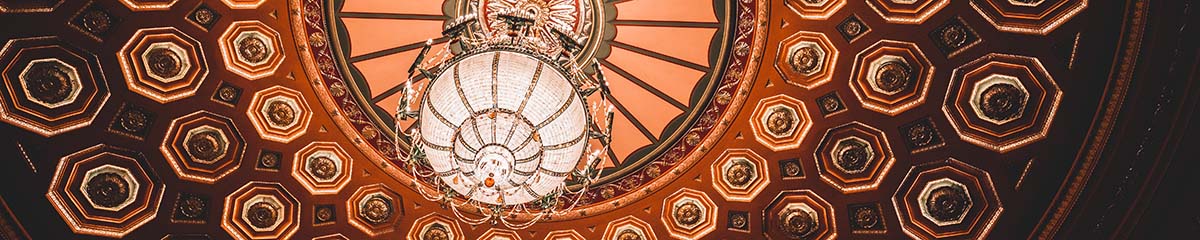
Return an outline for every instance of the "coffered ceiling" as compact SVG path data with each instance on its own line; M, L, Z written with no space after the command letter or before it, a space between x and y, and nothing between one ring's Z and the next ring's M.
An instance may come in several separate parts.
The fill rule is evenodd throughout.
M0 163L0 239L757 239L953 239L1084 238L1146 234L1134 226L1156 196L1152 190L1166 175L1187 129L1196 98L1194 36L1187 27L1192 1L976 0L135 0L108 1L0 0L1 85L0 104ZM519 7L569 28L583 43L577 59L586 73L606 76L614 112L611 150L600 166L600 180L576 196L582 201L577 207L524 229L462 222L451 209L418 193L432 182L405 173L408 139L395 133L409 131L415 122L395 119L410 66L427 42L435 49L449 49L442 25L457 17L476 13L485 27L495 10Z

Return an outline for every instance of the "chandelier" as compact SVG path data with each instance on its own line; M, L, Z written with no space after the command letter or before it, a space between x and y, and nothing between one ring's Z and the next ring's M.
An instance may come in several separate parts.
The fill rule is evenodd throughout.
M598 165L608 154L613 113L606 100L609 92L599 66L594 66L595 76L584 73L582 63L571 53L580 48L580 39L559 22L529 9L515 7L497 12L488 27L483 27L477 14L466 14L447 22L442 33L448 42L440 52L429 54L433 41L429 39L409 69L396 116L397 138L410 140L409 147L396 144L407 172L428 184L415 187L426 199L439 202L461 220L471 224L492 223L519 230L570 211L599 175ZM407 130L400 129L399 121L414 120L414 125Z

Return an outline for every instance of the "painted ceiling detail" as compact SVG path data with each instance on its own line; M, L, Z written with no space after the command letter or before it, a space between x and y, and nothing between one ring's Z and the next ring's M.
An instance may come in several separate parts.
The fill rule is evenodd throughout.
M623 239L1014 239L1056 235L1083 192L1113 127L1112 99L1124 99L1130 80L1102 74L1133 71L1129 61L1105 54L1137 53L1138 44L1121 44L1141 29L1088 27L1087 21L1121 25L1113 13L1130 8L1127 18L1145 17L1144 6L1120 1L1054 0L207 0L34 1L0 0L0 133L12 134L0 147L13 146L2 180L20 181L0 192L0 240L16 236L58 239L93 237L144 239ZM554 140L587 153L587 147L610 146L593 184L569 173L587 164L557 168L552 180L578 192L514 195L516 204L570 205L565 212L521 230L495 221L474 222L486 209L453 210L454 201L494 201L496 195L461 194L473 184L508 178L479 177L460 184L457 175L411 175L405 157L414 154L458 154L450 150L409 152L415 140L398 133L436 128L403 116L405 87L438 79L409 78L409 65L442 61L421 53L424 46L460 55L467 51L442 32L459 17L474 15L484 30L504 29L510 8L535 17L545 32L568 32L581 47L569 50L582 75L604 76L610 92L567 96L576 104L546 101L587 119L589 103L605 101L613 105L612 144L588 137L600 128L571 128L571 136L538 136L533 125L512 127L536 144ZM498 54L466 56L448 77L522 70L502 67L501 60L535 64L538 78L560 80L562 89L578 83L541 73L543 59ZM424 105L421 111L454 111L472 125L518 115L496 111L478 114L450 102ZM560 35L532 34L525 40L540 45L558 44ZM472 154L503 145L494 139L465 147ZM472 133L448 130L424 135L452 139ZM422 191L457 192L448 199L433 199ZM465 97L487 90L459 89ZM514 214L500 219L519 220L530 216ZM46 26L11 23L48 22Z

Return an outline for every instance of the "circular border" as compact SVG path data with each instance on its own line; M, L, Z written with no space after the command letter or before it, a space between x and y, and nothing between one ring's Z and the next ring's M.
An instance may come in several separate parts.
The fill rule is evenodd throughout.
M724 132L733 124L732 120L744 103L759 69L765 47L769 5L766 0L731 0L731 8L736 9L728 23L733 36L728 51L742 54L731 54L719 77L715 78L718 87L699 118L684 135L704 136L698 141L677 141L665 152L636 172L628 174L621 178L639 176L643 179L653 179L631 190L618 192L619 197L603 198L598 191L589 191L582 198L596 200L588 205L573 209L550 221L570 220L588 216L583 212L603 212L623 206L618 204L605 204L611 202L628 202L648 196L675 178L645 177L671 171L675 167L685 170L690 168L708 152ZM314 88L325 89L339 85L344 88L348 81L335 65L333 51L327 41L329 27L324 14L326 5L321 0L288 0L289 7L296 10L291 21L294 40L301 52L300 61L306 75L316 78L311 83ZM328 113L339 130L346 134L357 148L362 149L368 145L382 145L382 148L369 147L377 151L363 151L364 155L373 163L379 166L390 176L406 186L428 188L425 184L415 184L413 177L404 172L402 166L388 160L384 155L395 155L392 142L363 132L378 133L361 108L349 98L351 94L332 89L327 91L315 91L322 105L333 110ZM338 103L348 103L352 108L344 108L350 112L343 112ZM529 219L531 215L521 214L517 219ZM367 127L361 132L357 129Z

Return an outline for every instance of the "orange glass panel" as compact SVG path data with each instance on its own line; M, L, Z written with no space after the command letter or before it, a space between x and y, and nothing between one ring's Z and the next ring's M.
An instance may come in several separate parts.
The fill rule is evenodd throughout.
M643 20L666 21L709 22L717 22L711 1L703 0L633 0L616 4L618 14L617 20Z
M442 21L434 20L407 20L385 19L343 18L351 42L351 57L423 41L441 36Z
M420 50L416 49L394 54L354 63L363 76L370 88L370 97L374 97L387 90L406 81L407 75L406 71L408 67L416 57Z
M355 67L360 71L370 87L370 97L374 97L387 90L402 83L407 79L408 75L407 70L410 65L415 59L420 50L420 48L354 63ZM445 47L445 43L434 45L429 54L430 55L434 54L440 49Z
M619 48L613 48L612 53L607 60L620 68L678 101L686 105L696 84L705 73L700 71L630 51ZM611 75L618 75L610 70L605 76L612 79ZM613 89L614 93L625 89Z
M630 120L624 117L621 113L618 112L614 114L614 118L612 134L613 140L610 146L614 154L618 158L613 160L616 161L627 158L631 153L639 148L651 144L650 140L645 137Z
M681 110L650 92L644 89L627 79L617 74L606 74L614 98L618 99L628 111L656 137L658 137L671 119L680 114ZM609 72L613 72L605 67L604 71Z
M631 45L666 55L703 66L708 66L709 61L709 46L717 29L713 28L658 27L644 26L630 26L624 25L618 26L615 41Z

